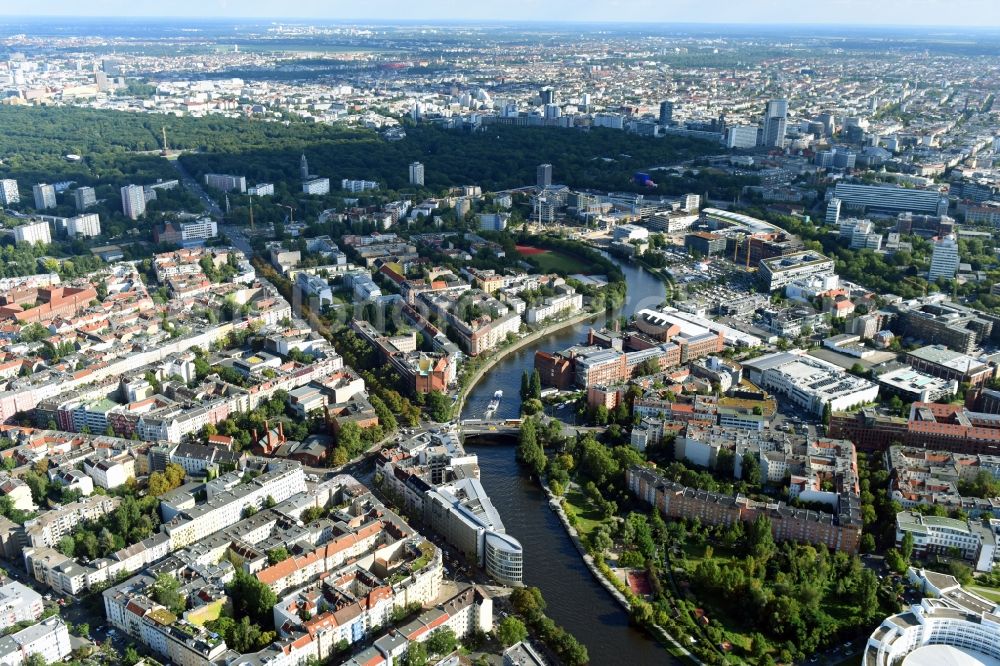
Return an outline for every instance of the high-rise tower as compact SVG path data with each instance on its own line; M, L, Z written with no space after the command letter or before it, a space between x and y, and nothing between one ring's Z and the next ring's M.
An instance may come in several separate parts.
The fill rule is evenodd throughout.
M783 147L786 133L788 103L786 99L775 99L768 102L765 111L762 136L762 145L766 147Z

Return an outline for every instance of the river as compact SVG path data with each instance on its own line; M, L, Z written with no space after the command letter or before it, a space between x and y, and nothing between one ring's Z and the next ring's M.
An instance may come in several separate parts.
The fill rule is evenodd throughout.
M540 588L547 603L547 614L587 646L592 665L627 663L639 666L676 663L664 648L641 632L629 626L626 612L591 575L557 517L548 507L544 493L522 475L514 457L514 448L506 446L469 446L478 456L483 484L504 522L507 532L519 539L525 549L524 574L526 584ZM503 389L504 397L496 415L501 418L516 418L520 412L519 396L522 371L532 369L535 350L559 350L585 340L589 327L602 327L607 319L603 316L553 334L513 353L498 364L477 385L468 398L462 413L462 418L481 418L495 391ZM625 275L628 285L626 303L614 316L630 316L639 309L656 306L663 301L665 290L661 281L641 269L615 260Z
M520 414L520 382L523 371L533 369L535 352L560 350L585 341L589 327L602 328L608 320L604 315L595 319L558 331L512 353L499 362L474 388L467 398L461 414L462 419L483 418L486 408L497 390L503 390L503 399L496 414L497 418L517 418ZM664 302L665 288L661 281L646 271L633 265L621 262L614 257L610 257L624 273L628 286L626 300L622 308L615 312L615 317L623 315L629 317L639 310L656 306Z

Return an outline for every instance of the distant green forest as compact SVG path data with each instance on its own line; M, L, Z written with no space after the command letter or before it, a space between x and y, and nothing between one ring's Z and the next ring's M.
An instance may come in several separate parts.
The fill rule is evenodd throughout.
M599 129L587 132L546 128L492 127L471 133L422 125L407 127L407 139L388 143L374 134L341 133L331 135L329 128L318 134L310 146L274 144L263 149L250 149L232 152L185 155L181 160L195 174L216 170L246 173L251 179L270 181L297 178L300 154L305 151L312 171L337 183L343 178L377 180L390 190L409 189L407 165L412 161L424 162L426 188L433 191L460 185L479 185L485 190L499 190L534 184L537 164L552 163L554 181L579 188L632 190L632 173L657 165L667 164L718 152L718 147L710 143L682 138L648 139L612 130Z
M426 165L426 189L433 192L457 185L477 184L489 191L533 184L538 163L553 163L554 181L579 188L641 191L631 181L633 172L719 152L716 144L680 137L650 139L603 128L586 131L540 128L494 127L471 133L424 125L408 127L405 141L386 142L373 131L341 125L320 125L294 121L286 123L215 117L197 118L64 107L0 107L0 176L22 179L22 187L42 181L74 180L82 184L125 184L177 177L174 169L155 153L161 146L161 127L166 127L170 148L194 151L180 159L196 177L208 172L228 172L245 175L250 182L296 181L299 174L299 156L306 153L312 172L332 179L334 189L342 178L379 180L389 190L408 189L407 164L418 159ZM665 178L655 192L667 194L710 190L722 198L740 190L745 180L709 174L695 178ZM66 154L82 155L81 162L67 162Z

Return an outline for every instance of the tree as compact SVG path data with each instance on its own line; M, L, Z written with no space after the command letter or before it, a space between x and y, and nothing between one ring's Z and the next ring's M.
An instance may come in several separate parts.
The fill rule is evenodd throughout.
M427 645L425 643L417 642L410 642L406 653L403 660L404 666L426 666L429 662Z
M620 466L607 447L600 443L589 433L582 441L582 455L580 455L580 469L586 477L592 480L599 487L603 487L613 480L620 472Z
M20 339L25 342L37 342L45 339L52 335L50 331L39 323L31 323L20 330Z
M765 636L759 632L754 632L750 634L751 649L751 653L758 662L764 658L767 653L769 645Z
M595 552L599 554L611 549L614 544L608 530L604 525L599 525L590 535L590 542Z
M337 446L345 452L349 459L362 452L363 447L361 439L361 430L357 423L353 422L348 422L341 425L337 433Z
M533 473L539 476L544 472L547 462L545 455L537 436L537 425L534 419L529 418L523 422L519 435L519 442L516 454L518 460L531 469Z
M756 455L749 451L743 454L741 462L741 477L750 487L760 487L762 478L759 461Z
M957 561L952 561L948 563L948 573L955 577L962 585L968 585L973 582L972 572L970 567Z
M232 600L234 617L250 617L259 625L269 627L273 625L272 609L277 602L277 597L270 587L259 581L255 576L237 568L234 578L226 589Z
M41 653L36 652L29 655L25 662L26 666L47 666L47 662Z
M283 561L289 558L290 554L284 546L280 546L267 551L268 562L270 566Z
M49 482L47 477L44 473L38 473L34 469L24 474L23 479L30 489L33 501L39 506L43 506L48 493Z
M108 554L115 552L117 549L117 542L114 535L112 534L110 530L105 527L101 529L99 537L99 546L101 553Z
M378 416L380 425L387 431L394 431L398 426L397 420L395 416L382 399L376 395L372 394L369 399Z
M427 648L430 653L436 655L441 656L449 654L457 648L458 642L455 632L449 627L444 627L433 632L426 641Z
M961 494L980 498L990 498L1000 495L1000 483L988 471L980 470L971 481L959 481L959 491Z
M440 391L435 390L428 393L426 397L426 409L429 416L435 421L441 423L449 421L451 419L453 403L449 398Z
M645 376L657 374L662 371L661 370L660 364L658 359L651 358L644 361L640 364L636 374L639 376Z
M139 662L142 658L133 646L129 646L124 650L122 661L125 666L133 666Z
M177 464L168 462L163 472L153 472L148 479L148 491L151 496L159 496L182 485L186 474L184 468Z
M758 515L746 530L747 541L752 555L758 562L765 563L773 556L776 551L776 546L773 538L771 520L765 515Z
M532 398L540 399L542 391L540 374L538 369L534 369L532 373L530 389Z
M256 651L273 642L275 635L274 631L265 631L250 621L249 617L243 616L238 623L231 621L225 625L226 631L224 635L228 646L239 652L243 653Z
M643 599L638 599L632 603L630 616L633 622L640 627L645 627L653 624L655 620L654 615L654 611L651 605Z
M912 532L906 531L901 542L900 556L908 563L911 561L914 547L914 538Z
M76 543L72 536L66 535L59 540L57 548L59 552L68 557L73 557L76 549Z
M734 452L724 448L719 450L716 461L716 472L720 475L727 478L732 477L734 472L735 456Z
M153 472L149 477L147 485L148 492L151 496L158 497L169 491L169 488L165 476L160 472Z
M528 633L527 629L522 621L515 616L508 616L501 621L497 628L497 637L504 646L508 647L522 641L527 637Z
M76 557L85 557L89 559L96 559L99 555L99 547L97 537L93 532L87 531L76 534Z
M907 567L907 563L902 557L898 550L894 548L889 548L885 554L885 562L889 569L899 574L905 574Z
M211 366L203 357L197 357L194 361L194 366L196 377L199 380L203 379L211 373Z
M330 452L328 463L331 467L337 468L346 465L350 460L350 455L346 450L340 447L335 447Z
M517 613L530 619L533 615L545 612L546 605L540 590L536 587L525 587L521 588L516 588L511 592L510 599L512 606Z
M181 615L184 611L187 603L180 592L180 583L172 576L166 573L161 573L157 577L152 587L152 597L160 604L167 608L176 615Z

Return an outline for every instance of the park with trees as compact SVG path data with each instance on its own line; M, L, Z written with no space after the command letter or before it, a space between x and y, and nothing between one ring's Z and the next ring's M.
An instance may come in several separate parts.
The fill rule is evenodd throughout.
M528 417L523 424L516 456L533 477L541 478L557 497L598 568L630 601L632 621L656 634L662 629L685 645L706 663L786 664L870 631L872 622L897 609L895 586L881 583L857 556L814 545L774 541L770 521L765 515L752 522L725 526L705 526L697 520L665 521L659 513L635 499L625 484L625 472L630 466L648 464L644 456L623 442L600 441L591 433L565 440L560 430ZM715 473L693 468L655 450L649 453L662 461L661 472L683 484L718 492L763 493L760 470L752 456L742 461L745 473L741 480L723 480ZM876 504L875 495L867 491L873 483L883 481L884 470L871 471L863 460L861 483L868 508L863 510L867 530L876 534L881 544L888 537L891 505ZM615 569L636 572L649 580L651 594L644 599L622 584Z

